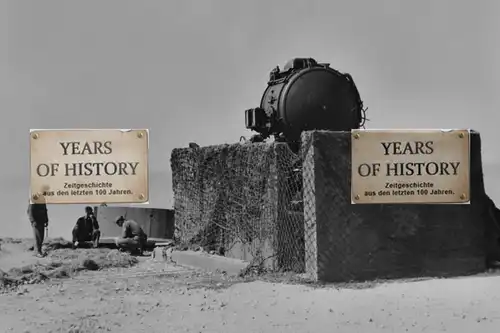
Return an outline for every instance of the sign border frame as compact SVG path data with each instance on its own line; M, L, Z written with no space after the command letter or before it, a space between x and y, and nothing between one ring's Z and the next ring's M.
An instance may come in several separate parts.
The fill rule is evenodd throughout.
M471 134L474 132L470 128L466 129L462 128L448 129L424 128L400 129L382 129L384 128L370 129L361 128L357 129L351 129L350 133L351 147L351 152L350 165L351 169L350 190L350 197L351 205L471 205L471 178L470 174L471 168ZM468 156L468 168L469 172L468 183L468 196L466 201L458 202L389 202L385 203L375 202L357 202L354 200L353 189L352 155L353 149L352 141L355 134L357 133L368 132L431 132L429 131L436 132L467 131L468 135L468 143L467 141L468 148L467 152Z
M37 132L46 132L51 131L51 132L74 131L91 131L95 132L100 131L118 131L123 132L138 131L142 131L146 132L147 142L147 192L145 195L145 200L141 202L129 202L111 203L111 205L127 205L131 204L138 205L150 205L150 134L150 130L146 128L129 128L125 129L121 128L98 128L94 129L90 128L67 128L45 129L41 129L35 128L29 130L29 161L28 165L29 171L28 170L29 178L29 191L28 189L29 203L32 204L38 204L33 201L33 194L31 183L31 164L32 160L31 151L31 137L32 133ZM47 203L53 205L100 205L105 204L109 206L109 204L105 202L96 202L74 203Z

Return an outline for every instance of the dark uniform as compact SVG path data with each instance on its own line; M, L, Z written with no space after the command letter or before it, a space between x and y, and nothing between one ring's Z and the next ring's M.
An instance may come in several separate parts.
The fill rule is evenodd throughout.
M29 204L27 212L29 219L31 223L35 240L35 244L34 248L40 256L42 254L42 246L44 239L45 233L45 229L48 225L48 216L46 204Z
M98 247L100 237L100 233L98 221L93 214L89 214L78 218L75 226L72 231L73 243L74 245L77 241L78 243L85 242L93 242L94 247Z

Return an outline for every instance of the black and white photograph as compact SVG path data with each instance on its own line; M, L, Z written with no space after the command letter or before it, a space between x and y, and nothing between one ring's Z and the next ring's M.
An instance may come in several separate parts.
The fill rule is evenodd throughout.
M498 131L500 120L500 2L495 0L309 0L0 0L0 108L1 112L0 333L189 332L197 333L468 332L495 333L500 331L500 158Z

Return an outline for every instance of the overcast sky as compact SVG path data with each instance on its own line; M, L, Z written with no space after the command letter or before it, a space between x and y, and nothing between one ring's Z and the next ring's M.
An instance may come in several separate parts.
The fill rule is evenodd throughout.
M168 174L171 148L186 146L191 140L203 145L237 141L240 136L249 134L244 128L243 110L258 105L267 80L269 70L293 57L313 57L341 71L351 73L369 112L368 127L473 128L482 132L485 162L492 165L500 161L496 132L499 120L500 1L428 0L301 1L289 0L218 0L106 0L69 1L65 0L0 0L0 90L1 122L0 141L3 157L0 181L5 192L15 179L28 183L28 132L30 128L151 128L151 170ZM7 196L2 205L10 208L27 199L23 195Z

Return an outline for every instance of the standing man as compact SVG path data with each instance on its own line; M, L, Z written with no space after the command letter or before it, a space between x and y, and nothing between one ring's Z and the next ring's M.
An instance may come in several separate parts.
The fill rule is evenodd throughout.
M36 251L36 257L43 257L42 246L44 239L45 233L45 229L48 225L49 220L47 210L46 204L32 204L30 203L27 211L29 220L30 220L33 231L35 242L34 251Z
M85 215L80 217L77 221L75 226L72 231L72 240L74 248L78 247L80 243L85 242L93 242L93 247L97 248L99 246L100 234L99 225L97 220L93 212L92 207L88 206L85 209Z
M142 255L147 242L147 236L140 225L136 222L132 220L125 220L124 216L119 216L115 221L118 226L122 228L122 233L121 237L118 237L115 242L117 247L121 250L129 250L133 253L138 253Z

